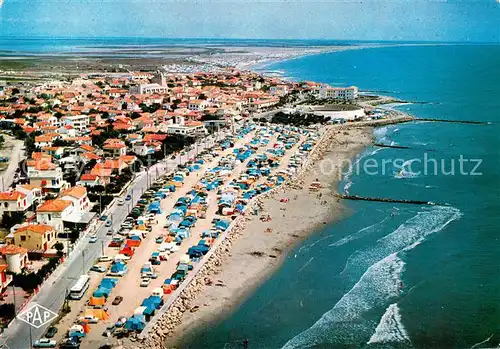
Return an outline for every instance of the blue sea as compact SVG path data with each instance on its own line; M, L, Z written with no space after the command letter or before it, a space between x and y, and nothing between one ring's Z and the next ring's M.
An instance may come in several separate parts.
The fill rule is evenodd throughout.
M353 171L344 177L338 189L341 193L348 188L350 194L431 201L438 205L427 206L370 202L345 202L353 214L314 233L289 253L282 267L233 312L212 326L205 327L184 341L181 348L241 348L245 338L250 349L297 348L480 348L497 347L500 341L500 214L500 83L500 46L443 46L405 46L355 50L304 57L275 64L265 69L284 71L287 77L297 80L313 80L340 86L358 85L361 89L416 102L396 107L418 117L491 122L483 125L429 122L415 122L379 128L373 132L377 142L410 147L403 149L369 147L355 158L361 169L368 162L380 164L385 160L388 165L378 171ZM399 167L390 162L396 159L401 160Z

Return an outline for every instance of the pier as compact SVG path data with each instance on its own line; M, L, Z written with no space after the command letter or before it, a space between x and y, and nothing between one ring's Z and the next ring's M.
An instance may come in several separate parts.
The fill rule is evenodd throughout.
M438 122L453 123L470 124L474 124L485 125L492 124L489 122L481 121L461 120L453 120L443 119L425 118L415 118L414 121L423 121Z
M402 203L407 204L430 205L436 205L438 204L428 201L415 200L399 199L385 198L367 197L355 195L350 195L340 194L336 193L335 196L340 199L350 200L365 201L383 202L390 203Z

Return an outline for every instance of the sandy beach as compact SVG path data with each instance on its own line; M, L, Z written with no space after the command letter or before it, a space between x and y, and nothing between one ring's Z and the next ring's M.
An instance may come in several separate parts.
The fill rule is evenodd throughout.
M236 309L246 297L271 275L281 264L285 258L294 258L287 253L299 242L321 228L325 224L349 214L349 210L333 197L337 185L339 181L341 167L347 160L351 159L372 141L372 127L367 127L342 130L338 127L333 126L310 159L312 165L300 174L296 182L283 186L278 193L258 200L259 211L257 215L249 213L246 217L242 228L228 239L225 250L221 251L219 263L210 276L205 277L205 286L189 303L190 311L184 312L180 323L168 336L167 347L174 347L178 340L188 335L197 328L203 326ZM318 192L310 192L309 187L313 181L319 181L323 186ZM270 216L271 221L262 221L261 217ZM331 170L323 171L326 163Z

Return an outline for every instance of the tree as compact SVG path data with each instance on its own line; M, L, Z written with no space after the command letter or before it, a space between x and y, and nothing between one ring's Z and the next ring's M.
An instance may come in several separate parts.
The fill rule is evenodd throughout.
M11 212L7 211L3 213L2 217L2 221L0 224L0 226L8 230L9 230L14 226L17 224L21 224L25 219L25 217L24 212L13 211Z
M52 145L58 147L66 147L71 145L71 143L65 140L61 139L57 139L53 141Z
M60 242L58 242L54 244L54 248L57 250L57 254L60 258L61 257L64 255L63 248L64 250L64 245Z
M13 303L3 303L5 304L0 304L0 313L2 318L8 323L10 322L10 320L14 319L15 315L15 308Z

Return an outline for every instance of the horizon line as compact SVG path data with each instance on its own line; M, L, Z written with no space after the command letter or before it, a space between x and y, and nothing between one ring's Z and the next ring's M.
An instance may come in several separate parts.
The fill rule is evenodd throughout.
M245 41L309 41L340 42L351 43L355 42L364 43L430 43L434 44L438 43L445 44L485 44L500 45L500 42L492 41L445 41L423 40L406 40L402 39L386 40L370 39L372 40L362 39L344 39L322 38L260 38L242 37L238 38L224 37L171 37L149 36L109 36L105 35L99 36L50 36L36 35L24 36L0 35L0 40L15 40L19 39L28 40L38 40L42 39L61 40L84 40L93 39L97 40L102 39L147 39L176 40L196 40L219 41Z

